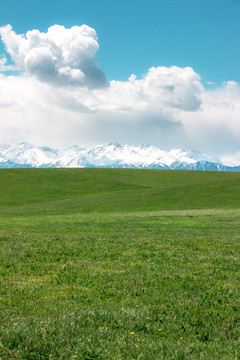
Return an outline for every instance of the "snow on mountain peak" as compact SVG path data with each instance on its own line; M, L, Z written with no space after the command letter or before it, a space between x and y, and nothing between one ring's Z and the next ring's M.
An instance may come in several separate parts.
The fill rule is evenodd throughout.
M78 145L74 145L63 149L55 149L48 147L41 146L39 147L19 141L14 142L0 143L0 168L7 167L86 167L117 167L150 168L181 169L219 170L230 171L231 168L225 166L222 162L215 158L210 157L195 150L189 151L181 149L173 149L166 151L153 146L144 144L140 146L132 146L125 144L113 143L100 145L90 148L83 148ZM236 166L231 170L240 171L240 166Z

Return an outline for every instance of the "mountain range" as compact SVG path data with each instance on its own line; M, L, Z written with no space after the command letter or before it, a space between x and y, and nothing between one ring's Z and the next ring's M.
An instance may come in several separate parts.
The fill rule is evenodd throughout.
M48 147L38 147L25 142L10 142L4 143L0 142L0 168L12 168L65 167L96 167L119 168L164 169L178 169L224 171L240 171L240 163L233 166L224 163L217 159L201 153L198 151L187 151L180 149L174 149L167 151L162 150L156 147L148 145L137 146L123 145L115 143L100 145L90 148L83 148L77 145L60 149L56 149Z

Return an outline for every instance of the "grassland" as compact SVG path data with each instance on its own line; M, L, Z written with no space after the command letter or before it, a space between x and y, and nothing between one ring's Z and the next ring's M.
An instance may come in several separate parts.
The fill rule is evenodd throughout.
M211 359L239 359L240 339L239 273L240 205L240 173L228 173L185 171L104 169L16 169L18 170L0 170L0 359L80 359Z

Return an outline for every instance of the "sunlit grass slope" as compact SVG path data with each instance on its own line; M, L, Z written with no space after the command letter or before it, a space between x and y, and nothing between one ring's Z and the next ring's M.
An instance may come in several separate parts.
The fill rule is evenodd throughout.
M153 170L112 169L17 169L15 170L1 170L0 177L1 194L0 209L1 213L48 214L103 212L124 212L192 209L213 208L228 208L239 207L240 201L240 173L213 172Z
M18 170L0 170L0 359L150 359L239 359L239 338L240 318L239 295L240 173L109 169L16 169Z

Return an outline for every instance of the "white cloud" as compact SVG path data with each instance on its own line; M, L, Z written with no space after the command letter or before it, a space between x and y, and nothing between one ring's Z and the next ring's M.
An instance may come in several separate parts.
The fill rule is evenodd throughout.
M0 34L7 51L18 69L36 77L42 81L48 82L59 85L70 85L87 86L91 88L102 87L107 85L105 74L98 68L98 64L93 59L99 47L97 36L95 30L85 25L77 26L67 29L63 26L55 25L49 28L46 34L36 30L28 31L25 36L21 34L19 35L15 33L10 25L8 25L0 28Z
M114 141L133 144L149 143L165 149L176 147L199 150L219 157L228 156L229 160L234 152L238 156L240 152L240 85L233 81L226 82L218 88L208 90L204 89L199 75L190 67L182 68L176 66L168 67L151 67L143 77L138 78L133 73L127 81L110 81L107 87L105 76L98 67L93 58L98 49L97 36L94 29L84 26L69 29L56 25L48 29L48 33L41 33L37 30L30 31L25 35L17 35L9 26L1 28L0 32L7 50L16 66L23 73L18 76L8 76L0 75L0 132L2 140L18 138L38 144L54 145L58 146L78 143L85 146ZM4 56L0 62L0 69L7 66Z
M149 111L154 112L171 111L172 114L180 110L191 111L197 110L201 105L201 100L203 89L199 75L194 72L192 68L181 68L174 66L169 68L165 67L152 67L142 79L137 79L133 73L127 81L111 81L108 88L104 90L100 89L90 91L87 89L76 89L72 90L71 97L75 98L76 102L80 102L93 111L97 111L101 110L118 112Z
M211 151L211 153L226 154L231 152L235 152L240 149L240 86L235 82L230 81L222 84L222 86L214 90L204 90L202 94L202 103L200 111L180 114L181 121L185 129L190 146L201 147L205 149L205 151Z
M6 56L3 55L0 59L0 72L11 71L12 71L16 70L15 66L11 65L7 65L7 60Z
M227 153L222 156L221 156L220 160L225 164L231 166L239 166L240 160L240 151L238 151L234 153L229 153L229 154Z

